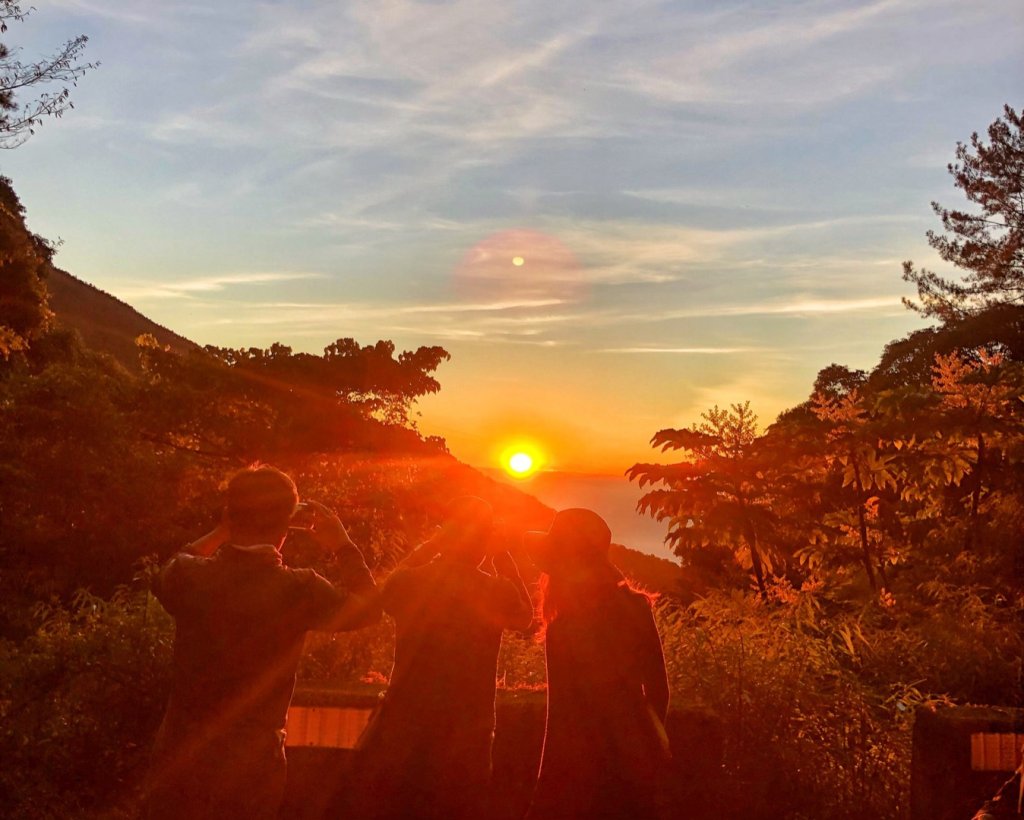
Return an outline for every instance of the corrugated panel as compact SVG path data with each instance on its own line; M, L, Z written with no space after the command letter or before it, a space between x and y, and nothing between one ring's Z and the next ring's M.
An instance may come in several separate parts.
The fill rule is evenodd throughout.
M974 771L1015 771L1021 764L1021 749L1024 744L1024 733L986 733L973 733L970 738L971 748L971 766Z
M293 706L288 709L286 745L293 746L352 749L368 723L372 709L329 707L305 707Z

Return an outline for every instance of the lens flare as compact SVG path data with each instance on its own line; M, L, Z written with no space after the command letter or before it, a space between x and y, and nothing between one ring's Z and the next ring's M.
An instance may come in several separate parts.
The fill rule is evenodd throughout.
M486 236L467 250L453 271L452 283L457 293L466 298L491 301L553 299L566 300L576 298L586 292L586 276L581 264L569 247L556 236L527 229L509 229Z

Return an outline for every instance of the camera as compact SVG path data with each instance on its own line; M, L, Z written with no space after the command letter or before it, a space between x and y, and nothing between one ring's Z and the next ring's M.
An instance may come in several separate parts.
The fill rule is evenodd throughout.
M296 505L296 509L289 523L289 529L294 530L309 531L313 529L316 512L314 508L306 504L301 503Z

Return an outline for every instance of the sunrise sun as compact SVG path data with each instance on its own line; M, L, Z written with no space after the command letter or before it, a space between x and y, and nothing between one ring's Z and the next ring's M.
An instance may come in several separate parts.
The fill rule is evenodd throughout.
M502 452L499 462L504 471L512 478L525 479L535 474L542 466L543 459L538 449L532 446L526 446L522 441L508 447Z
M508 467L511 472L521 475L530 471L533 466L533 459L529 454L522 452L517 452L511 456L508 463Z

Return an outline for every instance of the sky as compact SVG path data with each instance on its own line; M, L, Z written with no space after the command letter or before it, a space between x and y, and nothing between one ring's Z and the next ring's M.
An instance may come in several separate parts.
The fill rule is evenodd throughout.
M710 406L749 401L763 423L807 397L816 372L833 362L869 369L887 342L923 325L900 301L914 292L900 277L905 258L943 270L924 237L937 224L929 202L962 203L945 169L957 143L994 121L1004 104L1024 105L1024 4L1019 0L880 0L876 2L516 2L364 0L192 3L157 0L55 0L4 35L29 59L82 32L90 37L86 58L102 63L74 89L75 108L0 160L24 202L32 230L62 242L56 264L201 344L265 347L276 341L317 353L337 338L393 339L401 350L440 343L453 357L438 370L442 391L418 403L422 432L443 435L457 458L488 468L512 442L530 442L547 470L616 474L654 456L647 442L659 428L689 426Z

